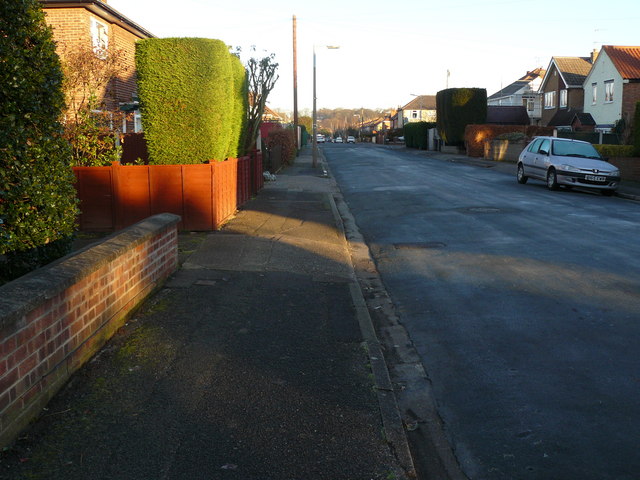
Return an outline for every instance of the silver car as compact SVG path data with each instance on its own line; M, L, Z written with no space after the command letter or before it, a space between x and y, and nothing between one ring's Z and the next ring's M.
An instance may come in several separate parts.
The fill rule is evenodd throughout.
M605 195L612 195L618 187L620 180L620 172L618 168L604 160L593 146L589 142L552 137L535 137L526 147L519 156L517 167L517 181L522 184L526 183L529 178L533 178L545 181L549 190L556 190L561 184L567 188L575 187L598 190Z

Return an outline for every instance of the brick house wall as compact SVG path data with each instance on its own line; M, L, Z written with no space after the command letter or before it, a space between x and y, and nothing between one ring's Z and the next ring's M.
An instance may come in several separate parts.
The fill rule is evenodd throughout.
M542 93L542 100L543 104L541 120L541 125L546 126L558 110L560 90L566 88L564 83L555 66L556 65L552 65L551 70L548 74L549 76ZM555 106L552 108L546 108L545 99L545 93L556 91Z
M125 17L104 3L93 0L79 0L62 4L55 0L41 0L47 23L52 27L54 39L58 46L58 54L63 55L65 48L72 48L78 45L92 47L92 18L107 27L108 48L123 51L123 73L119 74L104 91L99 92L99 100L104 102L108 111L118 111L121 103L131 103L136 92L135 61L135 44L139 39L154 38L152 34ZM128 115L127 122L123 129L128 132L134 132L134 124L133 115ZM110 95L104 96L108 88ZM115 128L122 129L118 124Z
M635 114L636 103L640 101L640 81L636 80L636 81L631 80L630 83L624 84L622 95L622 118L624 118L628 124L632 122Z

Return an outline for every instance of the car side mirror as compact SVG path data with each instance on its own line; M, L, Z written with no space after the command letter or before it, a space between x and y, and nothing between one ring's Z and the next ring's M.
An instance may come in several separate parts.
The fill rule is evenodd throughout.
M541 150L543 149L539 150L539 152L540 154L548 156L549 154L549 152L545 150Z

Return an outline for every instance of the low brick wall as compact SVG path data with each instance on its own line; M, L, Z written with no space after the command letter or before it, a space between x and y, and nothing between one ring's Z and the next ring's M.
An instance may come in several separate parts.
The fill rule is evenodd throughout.
M177 227L181 217L171 214L161 214L149 218L107 238L99 244L86 248L0 287L0 447L9 444L24 427L39 414L50 399L79 367L96 353L123 323L132 310L161 284L178 267Z
M621 177L623 181L625 180L637 182L640 182L640 158L634 157L609 157L609 162L619 168L621 173Z

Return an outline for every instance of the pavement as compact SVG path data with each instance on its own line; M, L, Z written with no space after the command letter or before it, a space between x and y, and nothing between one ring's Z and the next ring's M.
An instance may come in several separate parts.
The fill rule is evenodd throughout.
M323 163L313 169L310 151L306 146L293 165L284 169L219 232L179 234L180 268L157 293L150 298L94 359L74 375L34 424L0 455L0 479L130 479L355 480L415 478L415 471L383 353L354 272L352 254L336 202L340 193Z

